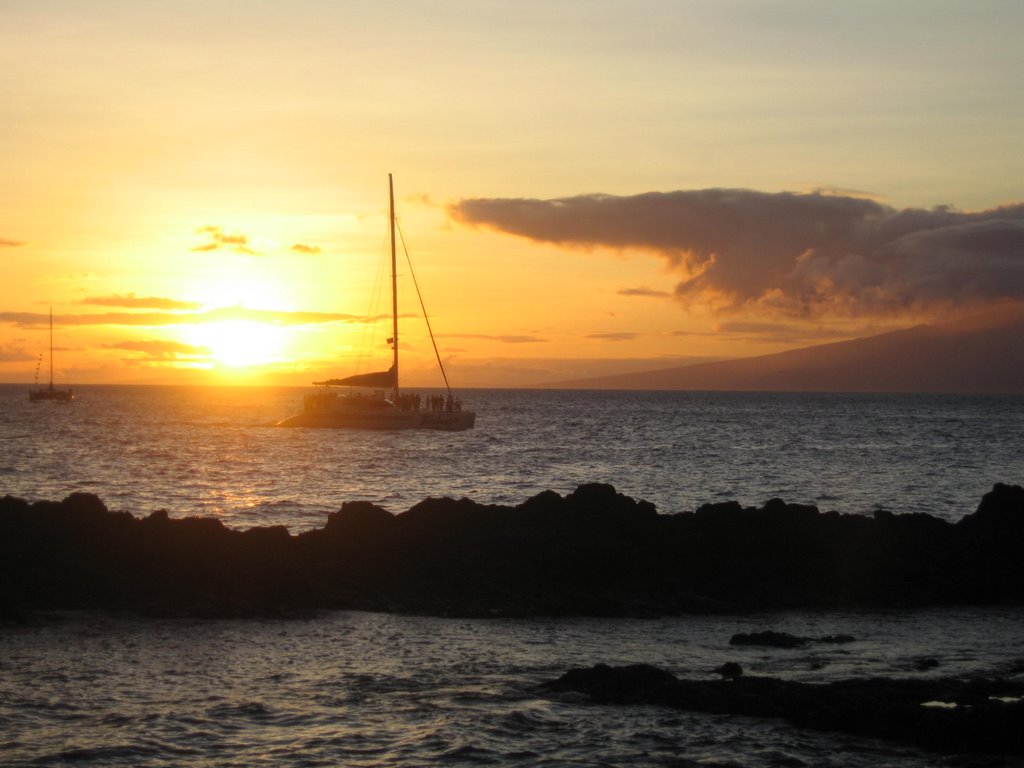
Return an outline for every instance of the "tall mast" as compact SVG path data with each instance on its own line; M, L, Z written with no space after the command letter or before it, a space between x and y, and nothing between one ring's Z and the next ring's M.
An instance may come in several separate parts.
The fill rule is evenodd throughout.
M393 332L392 337L394 381L394 397L397 402L399 392L398 377L399 346L398 325L397 271L396 264L396 234L394 198L392 174L389 173L389 211L390 233L391 262L393 320Z
M53 388L53 323L52 306L51 304L49 315L49 332L50 340L49 338L50 356L50 380L49 387L51 391Z

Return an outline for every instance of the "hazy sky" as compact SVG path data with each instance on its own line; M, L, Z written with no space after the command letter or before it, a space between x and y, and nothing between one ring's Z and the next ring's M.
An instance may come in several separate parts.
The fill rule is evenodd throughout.
M73 382L182 380L209 375L219 380L303 383L387 358L372 296L384 243L387 172L395 173L401 224L440 344L459 384L518 384L709 357L756 354L885 330L1024 297L1024 45L1024 2L826 2L789 0L462 2L237 1L0 0L0 259L0 381L29 381L45 343L48 306L57 317L58 376ZM430 345L410 322L402 329L412 377L428 368ZM367 362L359 351L379 337Z

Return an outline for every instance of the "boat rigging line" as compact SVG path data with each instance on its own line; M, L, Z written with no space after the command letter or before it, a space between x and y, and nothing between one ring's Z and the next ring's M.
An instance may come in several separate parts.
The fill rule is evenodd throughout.
M452 397L452 392L433 332L429 318L412 263L401 226L396 220L395 224L401 241L403 251L416 292L435 354L446 388L449 397Z

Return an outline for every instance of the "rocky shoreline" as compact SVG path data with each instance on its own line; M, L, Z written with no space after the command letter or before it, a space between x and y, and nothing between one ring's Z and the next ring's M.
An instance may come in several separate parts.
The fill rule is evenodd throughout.
M660 515L651 504L618 494L612 486L591 484L564 497L547 490L514 507L478 504L470 500L428 499L397 515L366 502L348 502L319 529L295 535L282 526L233 531L214 518L171 519L164 511L141 518L109 511L94 494L74 494L59 502L30 502L9 496L0 499L0 617L14 618L36 610L77 609L125 610L154 615L227 616L282 614L322 609L350 609L461 616L644 616L720 611L1024 602L1024 488L998 483L974 511L954 524L922 514L842 515L775 499L756 509L733 502L705 505L693 512Z

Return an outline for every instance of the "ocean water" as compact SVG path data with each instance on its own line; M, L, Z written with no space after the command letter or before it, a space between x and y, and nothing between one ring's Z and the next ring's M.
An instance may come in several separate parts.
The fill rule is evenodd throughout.
M795 729L784 722L551 700L536 687L575 666L647 662L687 677L707 677L725 661L739 661L747 672L812 682L856 676L927 676L1011 673L1024 661L1024 608L991 607L879 612L810 612L634 619L469 620L332 611L290 620L158 620L94 613L49 614L0 628L0 766L391 766L452 765L573 766L931 766L943 763L936 755L886 741ZM297 409L301 389L83 387L73 405L29 404L26 387L0 387L0 492L32 499L58 499L73 491L95 492L114 510L213 515L234 527L285 523L295 532L316 527L345 500L368 499L399 513L427 496L466 496L482 502L517 503L547 488L566 494L582 482L606 482L671 514L727 498L754 505L774 496L846 512L926 512L952 521L971 511L994 482L1024 483L1024 399L1008 397L496 391L462 393L478 414L476 430L462 433L383 433L276 429L267 425ZM806 636L853 634L856 642L791 650L729 647L731 634L768 629ZM922 658L936 659L939 666L919 671Z
M953 521L972 511L995 482L1024 483L1024 397L915 395L740 393L658 393L483 390L462 393L469 407L477 411L477 428L463 433L281 429L267 426L299 409L303 389L151 387L81 387L73 404L28 403L27 387L0 386L0 492L31 499L59 499L76 490L97 493L111 509L145 515L162 507L175 516L210 514L237 528L280 523L297 532L324 525L326 515L348 500L370 500L398 514L428 496L468 497L482 503L516 504L548 488L564 494L587 482L611 483L622 493L654 503L662 514L690 511L705 503L732 499L754 506L774 497L849 513L869 513L880 507L896 512L924 512Z
M89 614L51 616L0 631L0 764L44 766L376 766L479 765L528 766L836 766L921 768L940 764L935 754L875 739L799 730L781 721L678 712L652 707L602 706L545 698L536 687L575 666L648 662L688 677L711 677L713 667L737 660L747 672L816 682L859 675L926 676L1004 672L1024 657L1021 610L947 610L910 613L785 614L658 619L460 620L342 612L289 621L150 620ZM799 650L730 647L730 635L769 627L811 637L845 632L859 639L845 646L821 645ZM940 666L925 672L914 671L917 660L934 657Z

